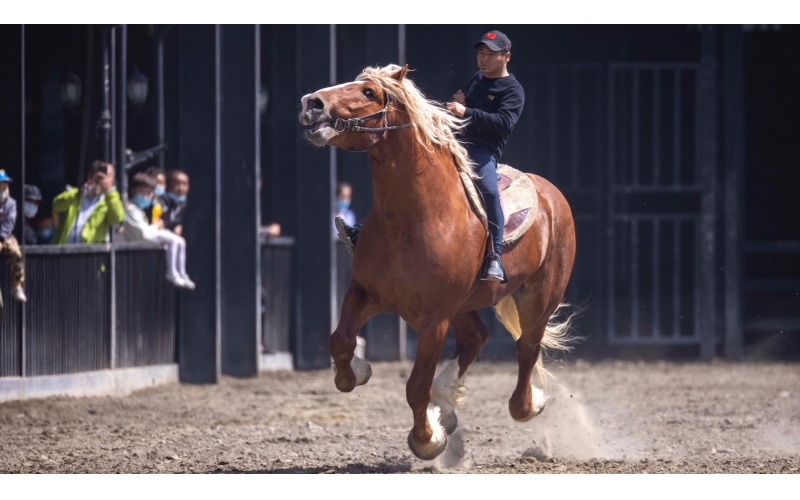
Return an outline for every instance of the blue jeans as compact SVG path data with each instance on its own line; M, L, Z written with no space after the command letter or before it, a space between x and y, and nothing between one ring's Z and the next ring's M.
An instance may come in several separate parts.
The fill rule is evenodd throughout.
M484 150L474 149L468 150L469 157L476 163L475 170L479 177L476 181L486 204L486 211L489 224L489 229L492 236L494 252L498 255L502 254L503 244L504 218L498 188L497 160L493 154Z

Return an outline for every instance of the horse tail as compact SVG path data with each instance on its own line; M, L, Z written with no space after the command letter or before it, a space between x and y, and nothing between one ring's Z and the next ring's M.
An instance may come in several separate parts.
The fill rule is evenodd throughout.
M574 339L568 336L572 329L572 322L577 313L568 314L564 320L558 319L562 309L569 307L568 303L561 302L548 320L541 343L542 351L534 366L539 379L544 385L548 375L553 376L543 365L543 358L546 351L559 351L566 352L571 350L571 344ZM518 341L522 333L518 309L512 296L508 295L499 301L494 308L496 316L511 334L515 341Z

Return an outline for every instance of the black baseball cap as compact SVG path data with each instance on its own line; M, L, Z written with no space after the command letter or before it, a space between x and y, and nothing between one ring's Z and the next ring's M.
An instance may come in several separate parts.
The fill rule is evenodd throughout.
M474 48L478 48L480 44L485 44L493 51L500 51L504 50L510 52L511 48L511 41L505 34L497 30L493 30L484 34L479 41L475 43Z

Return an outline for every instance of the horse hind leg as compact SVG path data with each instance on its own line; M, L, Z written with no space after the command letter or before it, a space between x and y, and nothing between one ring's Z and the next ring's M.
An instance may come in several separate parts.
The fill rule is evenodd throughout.
M527 422L544 410L547 398L543 391L532 384L532 376L535 370L544 385L547 372L544 368L541 359L542 346L557 350L568 350L567 343L564 338L569 328L570 319L560 323L553 321L550 317L561 305L545 303L541 293L521 291L503 299L503 303L498 305L497 311L502 310L501 321L516 338L516 347L519 370L517 385L509 401L509 410L513 419L520 422Z
M458 421L455 409L466 400L468 391L465 382L465 373L468 367L477 357L480 350L488 338L488 330L482 321L477 311L456 314L451 321L456 340L454 359L448 361L433 382L431 402L440 408L441 413L440 417L447 434L452 434L456 429Z

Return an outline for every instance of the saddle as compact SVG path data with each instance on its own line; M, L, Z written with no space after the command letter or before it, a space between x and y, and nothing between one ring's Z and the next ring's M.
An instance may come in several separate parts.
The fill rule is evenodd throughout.
M534 223L538 210L538 193L530 177L524 173L505 164L499 164L497 169L498 177L498 191L500 192L501 204L504 216L504 246L513 243L520 239ZM488 236L489 232L484 200L480 193L474 180L465 172L460 172L462 183L473 210L481 221Z

